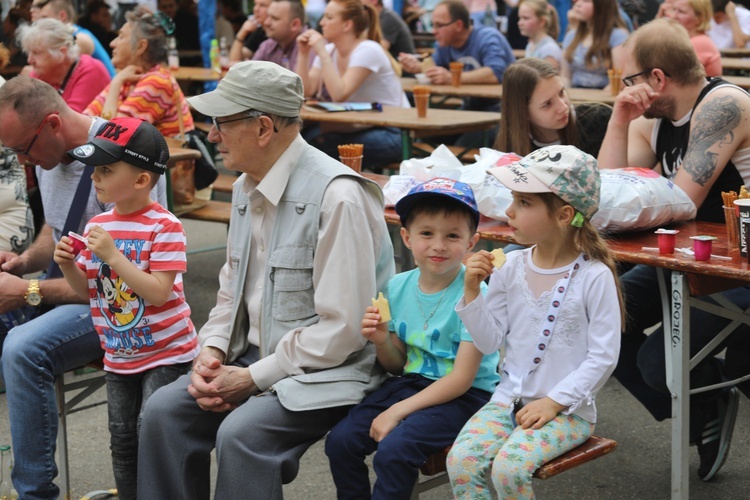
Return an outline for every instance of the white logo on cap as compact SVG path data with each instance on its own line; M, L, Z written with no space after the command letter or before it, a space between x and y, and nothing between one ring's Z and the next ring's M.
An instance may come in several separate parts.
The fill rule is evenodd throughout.
M86 158L92 156L95 152L95 146L88 144L75 148L74 153L76 156Z

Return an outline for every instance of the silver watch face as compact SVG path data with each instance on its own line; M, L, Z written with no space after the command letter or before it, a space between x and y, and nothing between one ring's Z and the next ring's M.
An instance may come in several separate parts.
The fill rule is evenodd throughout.
M27 294L27 296L26 300L29 305L36 306L40 305L42 301L42 298L40 294L36 292L32 292Z

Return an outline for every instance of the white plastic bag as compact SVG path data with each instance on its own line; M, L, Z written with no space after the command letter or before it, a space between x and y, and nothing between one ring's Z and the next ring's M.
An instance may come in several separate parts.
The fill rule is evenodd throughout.
M507 222L505 211L512 201L511 191L506 188L493 176L487 173L488 169L500 165L509 164L522 159L514 154L506 154L490 148L482 148L475 164L465 166L460 179L472 188L480 213L488 217L502 221Z
M662 226L672 222L694 219L697 210L691 199L677 186L672 181L649 169L641 168L622 168L624 169L601 170L601 197L598 212L592 217L592 222L597 229L610 233L639 230Z
M383 192L385 201L385 206L390 207L395 206L396 203L410 191L410 189L419 184L413 176L407 175L396 175L391 176L383 188Z
M429 157L423 158L414 158L402 161L399 171L400 175L406 175L414 177L418 183L426 182L431 179L439 177L448 178L454 180L459 180L463 166L453 153L445 146L441 144L433 151Z

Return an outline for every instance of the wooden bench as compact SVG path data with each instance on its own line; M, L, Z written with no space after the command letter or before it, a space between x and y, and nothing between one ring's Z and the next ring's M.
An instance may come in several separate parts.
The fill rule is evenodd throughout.
M212 185L214 192L225 193L231 194L233 190L233 184L238 178L237 176L230 174L219 174L219 175Z
M614 451L617 447L617 442L611 439L595 436L591 436L587 441L570 451L544 464L534 472L533 477L539 479L547 479L554 476ZM415 484L410 500L418 500L420 494L450 481L446 472L446 459L450 446L444 450L429 457L427 461L420 468L420 472L426 476L435 476Z
M229 224L232 206L231 202L225 202L214 200L208 200L204 206L180 215L181 218L196 220Z

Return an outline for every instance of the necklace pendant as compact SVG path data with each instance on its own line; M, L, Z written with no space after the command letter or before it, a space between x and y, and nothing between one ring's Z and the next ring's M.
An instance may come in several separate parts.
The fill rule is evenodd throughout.
M428 321L425 321L424 325L423 326L423 330L425 330L425 332L428 328Z

